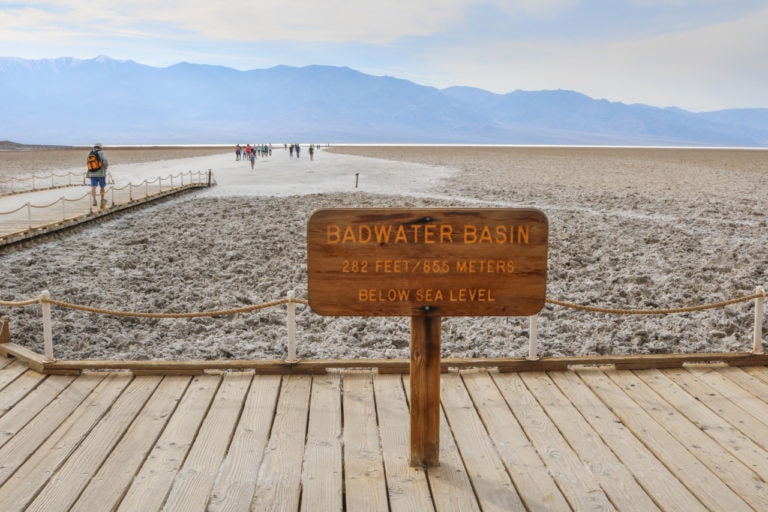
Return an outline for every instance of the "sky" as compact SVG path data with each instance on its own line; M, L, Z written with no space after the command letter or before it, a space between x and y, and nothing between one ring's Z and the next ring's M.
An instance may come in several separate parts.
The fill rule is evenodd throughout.
M768 0L372 0L220 0L126 0L33 0L24 2L0 1L0 56L39 59L66 57L88 59L103 55L161 68L181 62L218 65L244 70L317 64L348 67L375 76L391 76L434 87L472 86L498 93L561 89L574 90L594 98L664 107L673 106L696 112L735 108L768 108Z

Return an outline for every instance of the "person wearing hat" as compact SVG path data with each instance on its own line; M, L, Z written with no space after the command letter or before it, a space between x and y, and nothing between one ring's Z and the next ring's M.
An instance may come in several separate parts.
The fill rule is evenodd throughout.
M105 198L106 174L109 163L103 151L103 146L101 142L96 142L88 156L87 161L87 169L86 177L90 178L93 206L97 206L96 192L96 188L100 187L101 209L106 206Z

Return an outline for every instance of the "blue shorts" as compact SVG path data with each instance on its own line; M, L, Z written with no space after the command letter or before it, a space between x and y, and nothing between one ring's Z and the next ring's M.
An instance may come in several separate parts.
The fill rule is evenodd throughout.
M90 178L91 182L91 186L94 187L98 186L103 189L106 187L106 182L105 177L92 177Z

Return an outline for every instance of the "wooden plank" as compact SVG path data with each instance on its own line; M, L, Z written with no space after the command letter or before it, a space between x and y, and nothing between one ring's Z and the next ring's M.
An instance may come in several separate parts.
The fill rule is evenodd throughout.
M426 511L434 509L425 472L422 466L412 467L408 451L410 414L401 376L393 375L374 375L373 379L376 408L381 438L381 443L387 486L389 493L391 511ZM437 411L439 427L439 402Z
M440 427L440 466L427 467L427 473L435 509L440 512L465 512L480 511L480 506L476 498L468 475L446 417L441 408ZM409 376L403 375L405 392L409 393L410 389Z
M763 481L768 482L768 452L742 433L723 418L697 400L659 371L655 370L646 370L635 374L641 379L675 409L686 417L701 431L716 441L734 457L738 459L758 475ZM739 368L724 368L720 371L729 374L735 372L749 379L751 377ZM768 427L765 434L768 435Z
M220 469L213 487L208 507L208 511L234 511L247 510L254 495L257 477L268 439L277 402L281 379L279 376L266 376L258 375L253 377L243 410L231 443Z
M0 354L11 356L28 365L29 368L40 373L44 373L47 362L45 358L41 355L36 353L25 347L10 342L8 343L0 343Z
M676 439L660 425L603 372L589 371L580 371L579 375L625 425L654 452L654 453L697 497L706 507L722 510L748 510L752 509L739 496L726 485Z
M6 317L0 317L0 344L7 343L11 342L10 331L10 320ZM4 366L2 361L0 361L0 367Z
M343 378L343 426L346 505L346 510L388 511L387 491L382 456L380 448L371 375L369 371L345 372Z
M221 385L201 426L195 441L174 481L164 508L169 511L176 510L187 512L206 509L219 467L232 438L234 428L241 412L252 377L251 372L232 372L224 374Z
M0 370L0 389L4 394L3 388L8 385L21 375L28 371L28 367L24 364L18 361L14 361L1 369Z
M136 417L160 382L161 378L155 376L138 379L133 379L95 426L93 426L79 445L61 465L36 497L28 506L26 510L30 512L36 511L43 512L56 508L68 509L73 504Z
M630 372L608 371L607 375L637 404L647 411L649 415L723 482L749 504L759 510L768 510L768 485L759 485L759 478L753 471L685 416L677 409L667 402L635 375Z
M360 359L284 361L280 360L143 361L131 360L112 361L108 360L82 360L46 362L41 356L17 346L19 350L26 350L29 356L37 359L28 363L31 369L49 374L69 372L75 374L87 370L128 370L136 373L163 375L173 372L180 374L197 374L209 370L252 370L258 374L321 374L330 369L359 368L376 368L383 372L409 373L410 361L405 359ZM686 364L719 361L734 366L768 366L768 354L757 355L750 353L683 354L620 356L597 356L545 357L538 360L528 360L524 358L445 358L441 360L441 368L443 372L453 369L492 367L505 372L546 371L564 371L573 366L598 366L613 365L619 369L678 368ZM0 355L4 347L14 344L0 344Z
M130 426L124 436L89 483L69 512L79 511L88 512L96 510L114 510L155 443L179 402L191 379L187 377L164 377L137 419Z
M4 483L19 466L47 439L54 433L59 426L97 386L103 376L95 376L85 379L77 379L68 387L70 377L57 377L49 378L31 394L14 407L13 411L5 415L0 422L0 433L8 432L0 437L0 461L0 486ZM39 414L44 408L45 414Z
M641 510L657 510L658 507L623 464L608 447L597 432L588 424L581 414L560 391L545 373L526 373L520 375L528 389L544 409L549 417L567 440L569 444L584 464L595 477L613 505L620 510L636 509Z
M68 413L67 406L75 407L86 395L92 388L83 389L79 385L59 399L59 404L47 409L48 405L74 381L72 377L57 376L47 378L36 388L23 399L17 403L9 412L0 419L0 448L20 431L44 409L46 419L36 419L36 426L31 426L24 435L29 435L33 438L37 435L44 437L58 425ZM33 433L36 428L42 431L38 434ZM5 453L5 457L10 455L0 450L0 454ZM35 375L42 375L35 372L30 372Z
M22 464L0 489L0 509L5 511L25 509L28 504L54 473L67 459L109 409L131 380L129 375L113 374L102 378L97 376L98 384L90 395L73 410L69 409L70 414L64 422L44 440L39 438L33 441L32 446L37 449Z
M731 380L744 389L766 402L768 401L768 380L764 380L759 377L759 374L753 375L748 372L746 368L734 368L730 367L719 370L721 375ZM765 377L768 379L768 372Z
M768 383L768 367L762 366L753 366L749 367L743 367L743 370L752 376L764 382Z
M759 395L765 391L765 386L757 390L746 389L727 378L723 372L705 368L691 367L687 369L703 381L716 388L718 392L732 402L736 404L766 425L768 425L768 404L764 397L768 395Z
M768 437L766 433L766 425L746 410L730 400L724 398L719 389L715 388L697 376L687 370L668 370L663 373L688 393L749 438L762 448L768 450Z
M297 511L300 503L302 466L312 380L310 376L300 375L283 377L282 385L268 445L259 471L255 495L251 505L251 510L288 511Z
M410 412L410 464L415 467L423 465L434 466L439 464L439 431L440 397L441 317L413 316L411 320L411 337L410 344L411 360L410 371L411 375Z
M462 374L465 385L478 412L506 467L523 502L528 510L571 510L566 500L545 465L535 450L504 400L490 374L485 372L468 372Z
M481 508L486 512L496 510L501 511L526 510L513 483L507 474L504 465L494 447L492 441L474 407L461 378L459 374L444 374L442 378L442 400L445 414L470 478Z
M301 511L306 512L321 510L330 512L343 510L344 503L343 494L342 430L341 389L341 373L313 377L312 387L302 481Z
M707 509L696 498L645 446L639 439L638 440L574 372L553 372L548 375L603 440L621 460L647 492L662 509L669 510L702 511Z
M552 475L556 480L561 491L573 508L585 510L608 510L613 508L610 502L593 474L585 470L584 464L546 414L541 406L525 385L519 374L501 374L494 378L507 404Z
M191 447L214 397L221 381L221 375L204 375L193 378L179 404L169 420L156 444L136 475L118 509L125 512L159 510L163 504L177 474Z
M27 371L25 366L25 371L0 391L0 418L19 401L21 400L39 385L45 379L45 375L32 371ZM0 433L1 438L3 433Z

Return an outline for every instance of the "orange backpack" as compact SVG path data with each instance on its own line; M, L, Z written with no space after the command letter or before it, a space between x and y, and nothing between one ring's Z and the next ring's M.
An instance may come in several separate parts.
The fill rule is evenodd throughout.
M96 150L92 150L89 154L87 158L87 167L88 171L96 171L100 170L102 166L102 162L100 156Z

